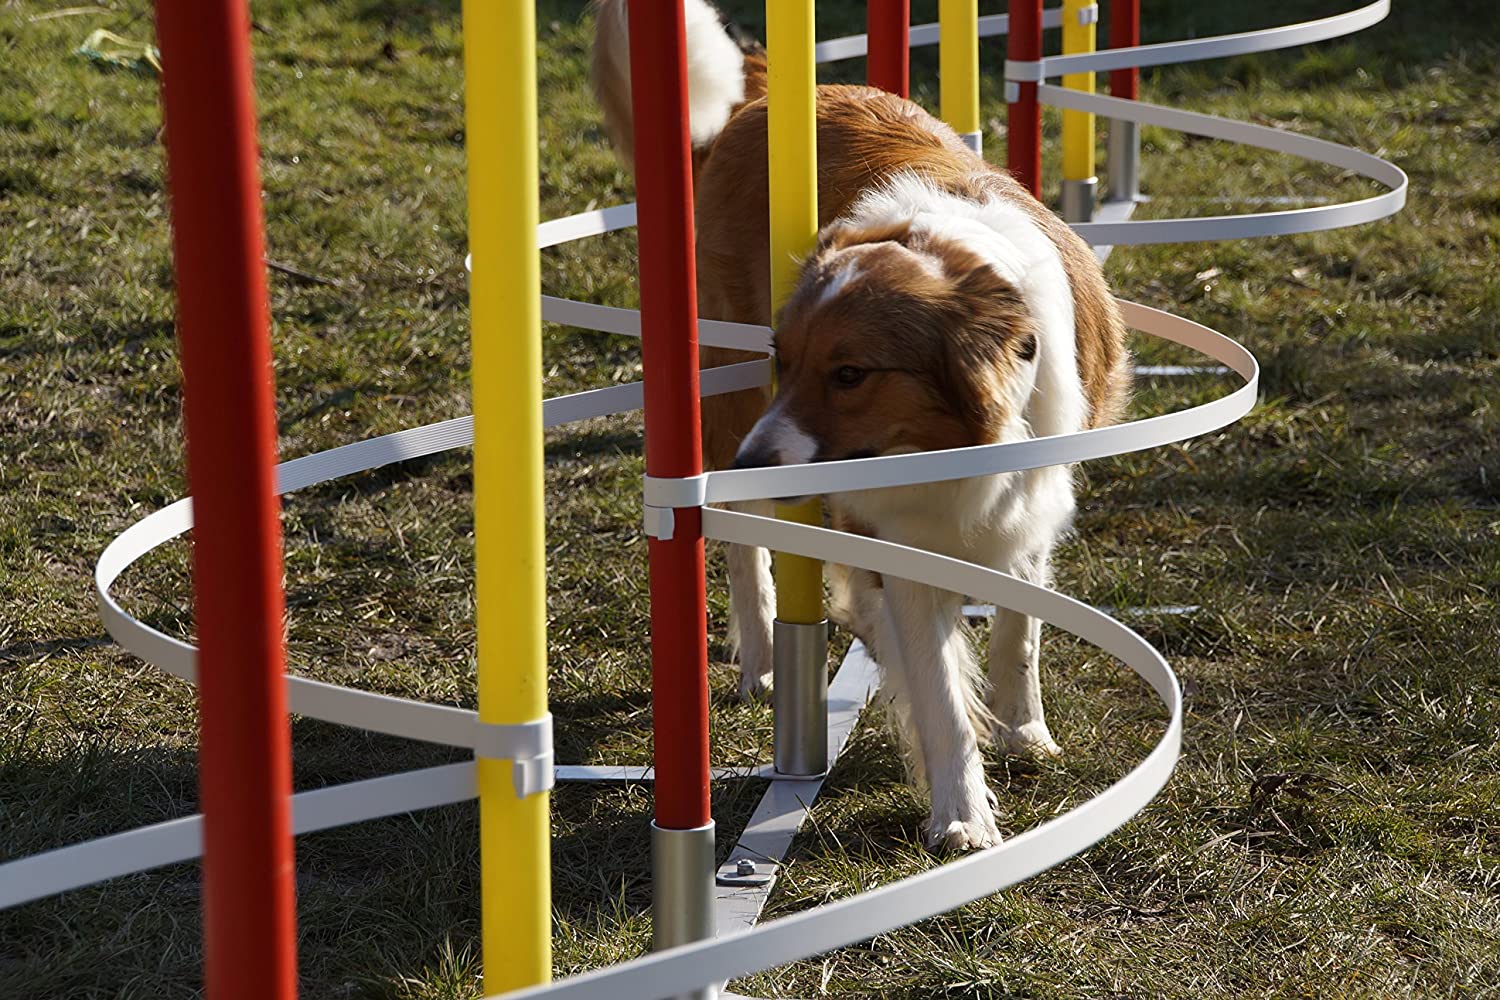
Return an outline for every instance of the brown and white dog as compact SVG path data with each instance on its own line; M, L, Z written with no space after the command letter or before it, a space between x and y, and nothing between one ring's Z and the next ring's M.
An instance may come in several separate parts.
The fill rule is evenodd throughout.
M1121 320L1093 253L1073 232L1010 177L974 155L951 129L909 101L863 86L820 86L817 97L820 234L788 302L773 317L769 279L765 59L731 42L717 12L702 0L685 0L695 181L699 309L701 317L776 326L777 387L704 399L704 449L711 468L775 465L954 448L1072 432L1114 421L1128 392L1130 371ZM989 737L1011 752L1058 753L1044 719L1038 672L1039 621L1001 609L994 620L986 679L975 662L961 622L961 596L870 572L834 567L835 615L860 637L881 667L884 687L910 749L914 775L931 790L928 842L952 849L989 847L1000 840L978 748ZM827 498L836 527L988 565L1037 583L1047 583L1051 550L1075 511L1071 471L1055 467L936 484L838 494ZM731 545L728 562L743 693L762 691L770 682L773 601L767 553ZM593 80L615 148L627 165L633 160L625 0L603 0L598 5ZM705 367L749 359L732 351L703 349Z

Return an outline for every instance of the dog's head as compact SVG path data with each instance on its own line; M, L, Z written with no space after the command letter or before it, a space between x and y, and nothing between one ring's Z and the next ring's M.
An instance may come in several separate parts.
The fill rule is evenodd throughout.
M772 405L742 442L735 464L740 468L848 459L968 446L999 441L1005 428L1022 415L1034 381L1038 333L1020 291L960 239L916 230L905 223L877 228L829 227L803 267L798 285L780 313L776 336L777 393Z

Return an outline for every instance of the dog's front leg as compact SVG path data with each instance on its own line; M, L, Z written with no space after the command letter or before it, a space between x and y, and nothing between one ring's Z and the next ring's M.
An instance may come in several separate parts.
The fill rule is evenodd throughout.
M740 672L740 697L747 700L765 696L771 690L773 670L773 624L775 604L770 554L762 548L731 544L725 550L730 588L730 640L737 652ZM771 504L753 502L731 505L733 509L765 516L771 515Z
M1010 753L1057 757L1062 751L1050 734L1044 715L1039 670L1040 620L1014 611L998 608L993 622L989 654L989 707L995 721L994 737L997 745ZM1045 551L1019 559L1005 569L1024 580L1044 587L1048 581L1049 552Z
M977 738L966 703L966 690L970 690L978 670L958 621L960 598L944 591L887 577L879 653L882 668L896 681L894 695L906 703L897 707L915 731L906 735L917 744L932 800L926 832L929 845L954 850L989 848L1001 842L994 816L994 798L985 785Z

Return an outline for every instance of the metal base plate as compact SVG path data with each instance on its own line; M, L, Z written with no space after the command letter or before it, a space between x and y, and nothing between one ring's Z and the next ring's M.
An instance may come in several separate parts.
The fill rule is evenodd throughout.
M713 769L714 780L733 778L769 779L769 785L724 863L718 867L713 880L712 925L719 935L755 925L775 886L784 859L827 778L827 772L807 777L781 774L768 764L753 767ZM828 687L827 740L828 766L830 770L844 750L862 712L879 687L878 667L856 640ZM622 765L564 765L557 767L557 781L652 781L655 772L649 767ZM731 1000L738 995L720 992L718 997ZM660 831L653 829L653 841Z

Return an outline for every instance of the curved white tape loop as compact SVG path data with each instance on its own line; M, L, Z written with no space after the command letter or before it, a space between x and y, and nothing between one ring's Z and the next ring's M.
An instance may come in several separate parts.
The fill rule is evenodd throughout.
M1332 39L1356 32L1376 24L1390 14L1390 0L1378 1L1345 13L1311 21L1259 30L1188 40L1099 50L1095 52L1047 57L1033 61L1005 61L1004 79L1016 82L1036 82L1069 74L1156 66L1266 52Z
M1117 299L1128 326L1196 350L1233 369L1247 381L1236 392L1206 404L1174 413L1086 431L1016 442L883 457L708 473L707 502L714 503L760 499L776 499L926 483L1071 463L1165 445L1214 430L1240 418L1255 405L1259 368L1250 353L1230 339L1201 325L1163 311Z
M1381 158L1339 144L1283 130L1130 100L1102 96L1050 85L1040 85L1037 94L1042 103L1061 108L1091 112L1111 118L1148 124L1295 156L1348 171L1389 188L1388 192L1359 201L1273 212L1177 219L1079 223L1071 227L1090 244L1116 246L1174 242L1204 242L1317 232L1377 221L1398 212L1405 204L1408 178L1399 167Z
M868 54L868 35L860 34L816 43L815 48L815 64L823 64L864 57ZM909 48L927 47L940 44L940 26L938 22L910 26L908 38ZM977 37L988 38L1008 35L1008 14L979 16ZM1045 8L1042 17L1042 28L1050 29L1062 27L1062 8Z
M542 315L544 320L596 331L637 337L641 335L640 311L607 306L542 295ZM771 327L701 319L698 323L698 342L700 346L728 348L769 355L773 353Z
M146 553L193 527L191 498L178 501L142 519L115 538L102 553L95 567L95 596L105 628L125 649L189 682L196 682L196 650L192 645L166 635L125 613L109 591L121 573ZM298 714L395 736L473 749L475 714L471 711L360 691L289 675L286 679L290 709ZM473 444L473 417L463 417L398 432L290 460L277 466L277 490L283 494L341 477ZM547 427L640 409L642 398L640 382L545 400L544 423ZM700 377L704 396L768 384L769 362L762 360L705 370Z
M1149 802L1168 780L1181 748L1182 703L1178 682L1161 655L1129 628L1078 601L999 572L913 548L825 529L710 508L704 511L704 533L708 537L856 566L952 591L980 596L1059 626L1124 661L1153 688L1168 711L1168 722L1161 740L1139 765L1102 793L1070 811L993 848L882 887L742 931L664 951L548 985L505 995L519 1000L546 996L558 1000L605 1000L671 996L836 949L952 909L1015 884L1076 855L1123 825Z
M588 237L635 226L637 221L637 209L634 202L581 213L540 223L538 227L538 249L544 249Z
M189 818L0 865L0 905L10 905L120 875L196 856L198 835ZM313 718L397 736L470 749L482 755L494 750L472 711L344 688L290 675L286 679L290 710ZM95 567L96 594L106 630L127 650L189 682L196 680L195 647L162 633L128 615L113 598L110 589L120 574L141 556L193 527L191 500L183 498L127 528L105 548ZM471 445L472 417L461 417L293 459L278 466L278 491L285 493L385 465ZM1193 426L1212 427L1253 402L1257 369L1253 358L1236 344L1200 325L1154 309L1121 301L1127 321L1137 328L1203 351L1246 377L1248 384L1222 399L1169 416L1177 421L1146 432L1165 441L1164 432L1184 436ZM299 832L439 804L404 776L299 794L293 802L321 803L317 826L297 826ZM639 383L589 391L544 401L544 424L549 427L640 408L641 390ZM761 360L702 371L700 378L705 395L767 384L770 362ZM690 480L652 480L650 496L696 506L708 500L713 474ZM704 511L722 538L730 531L773 531L783 523L768 519L725 520L718 511ZM1014 581L1014 607L1029 608L1028 585ZM460 801L473 793L456 794L450 784L439 796L442 802ZM522 776L528 789L543 779L539 772ZM992 591L976 585L965 592L986 598ZM1038 615L1068 627L1066 610L1060 620L1045 612ZM1077 604L1059 596L1053 612ZM870 459L842 465L867 465L891 460ZM908 467L903 483L916 481L917 473ZM359 790L365 788L384 790L375 798ZM835 557L856 563L860 554ZM810 536L816 545L828 544L821 536ZM751 470L763 476L783 470ZM1156 418L1125 427L1151 425ZM472 771L463 779L472 787Z
M0 909L108 880L196 858L202 855L202 815L193 815L119 833L0 864ZM474 762L469 761L394 774L300 793L292 795L293 833L301 834L463 801L477 796Z

